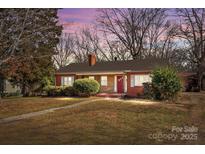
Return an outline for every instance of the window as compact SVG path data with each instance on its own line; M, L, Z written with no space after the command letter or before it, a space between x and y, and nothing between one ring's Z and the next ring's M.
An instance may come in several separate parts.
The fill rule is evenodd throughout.
M64 86L72 86L74 81L74 77L72 76L66 76L68 77L64 76L66 77L61 77L61 85Z
M93 76L89 76L89 79L93 79L94 81L95 77Z
M101 76L101 86L107 86L107 76Z
M150 75L131 75L131 87L138 86L143 86L143 83L147 82L151 82L151 78Z

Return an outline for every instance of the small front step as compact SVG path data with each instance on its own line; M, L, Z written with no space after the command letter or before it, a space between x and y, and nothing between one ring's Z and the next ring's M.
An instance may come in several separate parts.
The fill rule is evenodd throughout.
M116 98L120 98L125 96L125 94L123 93L99 93L95 96L100 97L105 97Z

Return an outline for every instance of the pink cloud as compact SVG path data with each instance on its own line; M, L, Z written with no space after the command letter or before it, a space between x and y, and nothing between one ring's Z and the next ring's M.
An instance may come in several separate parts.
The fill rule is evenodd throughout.
M85 27L92 27L93 24L95 20L96 13L96 9L79 9L75 8L77 9L60 9L58 13L59 19L59 24L63 25L63 32L70 33L76 32L80 30Z

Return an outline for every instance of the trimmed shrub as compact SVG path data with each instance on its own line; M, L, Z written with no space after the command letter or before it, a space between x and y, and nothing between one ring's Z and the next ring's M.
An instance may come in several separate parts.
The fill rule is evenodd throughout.
M146 83L143 83L144 91L144 95L143 93L144 97L143 95L144 98L152 99L153 97L153 90L152 83L148 82L144 82Z
M49 86L45 88L44 89L45 93L46 91L47 96L55 97L58 96L75 96L75 89L72 87L71 86L67 87L53 86Z
M155 99L162 100L168 100L176 98L176 97L178 93L181 89L181 83L180 79L177 74L177 72L173 69L169 67L165 67L163 68L159 68L155 69L152 73L152 85L153 95Z
M79 79L74 82L73 86L75 90L77 95L80 96L90 96L95 94L99 91L100 87L99 83L95 80L86 78L84 79Z
M67 87L65 87L62 91L63 95L66 96L75 96L75 92L76 93L74 88L71 86Z
M45 89L47 93L47 96L53 96L51 97L59 96L63 96L63 91L62 87L56 87L58 86L54 87L56 86L50 86Z
M6 92L2 93L2 97L8 97L17 96L21 96L21 93L18 89L16 92L12 92L8 93Z

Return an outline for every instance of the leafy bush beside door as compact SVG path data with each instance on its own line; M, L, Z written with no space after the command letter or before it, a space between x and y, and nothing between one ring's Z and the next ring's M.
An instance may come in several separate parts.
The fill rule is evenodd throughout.
M167 100L174 99L180 91L182 86L181 83L179 76L177 75L177 71L172 68L168 67L163 67L165 68L159 68L155 69L152 73L152 90L154 98L160 100Z

